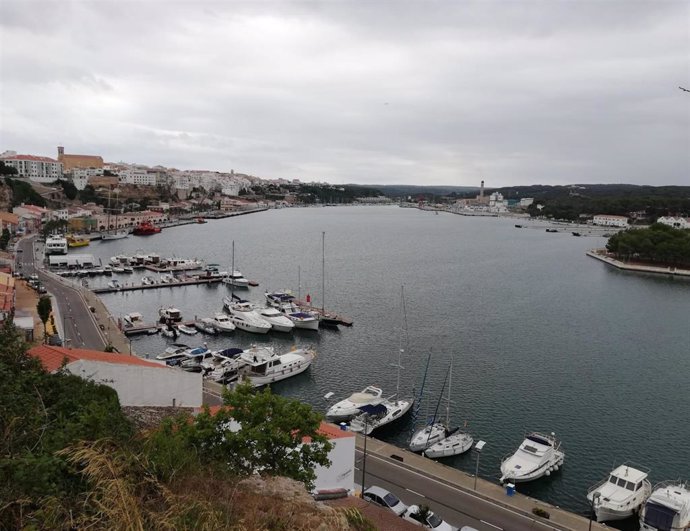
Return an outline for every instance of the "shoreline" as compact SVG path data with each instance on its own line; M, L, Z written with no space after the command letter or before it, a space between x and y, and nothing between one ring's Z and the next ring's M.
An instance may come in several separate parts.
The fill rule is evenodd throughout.
M605 249L594 249L586 251L586 255L603 262L620 270L642 273L650 273L659 275L668 275L672 277L685 277L690 278L690 269L681 269L670 266L652 266L640 264L632 264L620 261L609 256Z

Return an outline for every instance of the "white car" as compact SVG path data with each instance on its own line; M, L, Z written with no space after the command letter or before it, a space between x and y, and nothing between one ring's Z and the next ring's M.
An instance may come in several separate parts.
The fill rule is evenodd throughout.
M437 515L430 510L425 516L420 515L419 512L420 508L416 505L410 505L403 517L403 519L420 526L439 531L457 531L457 528L450 525Z
M373 486L365 490L362 497L366 500L377 504L383 507L389 508L392 511L398 516L403 516L407 510L407 506L398 498L393 494L381 487Z

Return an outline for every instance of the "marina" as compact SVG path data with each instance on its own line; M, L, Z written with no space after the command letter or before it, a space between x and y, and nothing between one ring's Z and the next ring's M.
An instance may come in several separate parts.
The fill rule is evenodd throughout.
M675 391L684 387L676 375L688 370L684 347L690 339L679 318L686 307L687 288L677 283L620 275L584 255L592 243L569 233L545 234L544 230L518 231L508 219L427 215L414 209L342 207L336 210L312 209L269 211L254 219L240 218L200 226L188 225L156 236L156 247L164 255L186 243L179 253L228 266L229 245L223 244L221 223L231 223L242 252L242 266L266 286L291 287L303 302L309 293L313 310L319 310L322 279L319 231L312 230L313 238L290 238L270 232L269 227L288 222L300 235L315 225L325 230L333 248L327 255L327 301L358 324L350 329L296 330L284 336L273 332L264 337L239 331L226 335L192 337L195 344L206 342L213 351L233 347L244 349L267 342L280 352L311 345L319 354L308 371L275 385L276 392L302 399L325 413L332 404L322 397L332 391L341 398L372 384L388 396L395 391L396 372L389 367L397 358L400 301L394 296L404 282L410 309L401 389L411 392L429 349L445 360L452 354L455 366L451 423L487 443L480 462L480 476L499 483L501 456L513 451L526 427L557 432L569 456L564 467L555 474L516 486L521 493L587 515L591 509L585 493L606 473L617 456L645 463L652 469L651 482L689 475L682 456L688 451L688 430L671 431L660 428L671 420L665 401L681 399ZM114 317L135 310L152 317L160 306L176 305L187 316L212 316L222 309L222 298L230 295L230 287L184 285L176 289L102 294ZM649 324L631 309L652 303L663 312L666 334L648 339L633 332ZM374 432L375 437L400 447L408 447L412 424L404 419ZM133 337L133 347L140 355L156 356L172 339L146 334ZM649 385L667 388L665 400L628 393L630 380L643 373L649 375ZM475 453L469 452L443 459L444 465L474 473ZM432 363L429 372L430 389L441 389L447 368L446 363ZM106 259L117 252L132 253L136 247L129 238L109 243ZM265 294L250 288L241 297L259 305ZM402 229L414 245L396 245L390 238ZM623 440L630 429L646 435L614 446L608 440ZM203 246L193 237L194 231L214 229ZM599 415L598 403L622 413L615 417ZM447 283L449 262L463 273ZM594 432L608 434L593 444L589 437ZM535 365L550 377L534 379ZM661 443L667 450L660 456L652 450ZM105 278L89 279L96 289ZM664 356L649 358L648 352L664 352ZM556 304L563 299L569 300L567 309ZM300 265L302 273L299 285L295 273ZM449 243L463 241L461 251ZM644 285L644 304L637 296ZM606 322L607 334L598 332ZM424 272L411 277L409 271Z

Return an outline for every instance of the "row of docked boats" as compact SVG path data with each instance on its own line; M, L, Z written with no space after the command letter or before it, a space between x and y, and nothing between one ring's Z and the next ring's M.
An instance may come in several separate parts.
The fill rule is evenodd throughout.
M206 345L194 348L176 342L155 358L179 369L191 372L202 372L206 378L216 381L224 385L230 385L245 380L255 387L266 385L300 374L309 368L316 355L312 349L294 348L288 352L279 355L271 346L253 346L248 349L231 348L215 351L209 350Z
M157 270L164 271L181 271L201 269L205 266L203 260L180 258L175 257L169 258L162 258L156 253L147 253L139 252L133 255L119 255L113 256L109 259L111 266L128 266L135 267L154 266Z
M617 467L604 479L588 490L587 497L598 522L620 520L639 515L641 531L680 531L690 529L690 485L681 481L664 481L653 488L648 478L649 470L634 467L629 464L624 464ZM410 403L384 398L381 388L369 386L332 405L325 416L333 422L350 422L350 430L368 435L375 429L398 419L410 409ZM508 482L515 483L532 481L557 471L564 465L565 455L561 443L553 434L530 432L515 452L503 458L501 462L501 483ZM416 431L411 438L409 449L431 458L442 458L461 454L471 449L473 444L473 436L457 428L449 429L448 419L445 423L433 422Z

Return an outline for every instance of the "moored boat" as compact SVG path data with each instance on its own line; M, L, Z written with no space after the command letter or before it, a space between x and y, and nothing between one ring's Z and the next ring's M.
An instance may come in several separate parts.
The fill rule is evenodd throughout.
M233 323L228 315L224 313L217 313L213 319L213 324L217 331L223 333L230 333L234 331L236 327Z
M640 512L640 531L685 531L690 529L690 485L682 481L676 480L663 482L654 486L652 493L645 502Z
M588 490L587 498L593 508L598 522L626 519L636 513L652 491L651 484L647 478L650 470L643 470L624 464L617 467L603 480Z
M184 334L189 335L194 335L198 333L198 330L195 328L193 328L184 324L178 324L177 327L178 331Z
M166 308L159 308L160 323L175 322L179 322L182 320L182 316L180 310L176 308L172 307Z
M241 299L233 299L225 296L224 300L224 307L229 314L231 320L236 327L247 332L262 334L267 333L271 328L271 324L267 321L259 316L253 309L249 302Z
M295 376L307 370L315 357L315 352L310 349L294 349L287 353L278 355L272 347L256 346L242 352L239 358L246 364L242 371L242 376L250 381L252 386L256 387L269 384Z
M330 407L326 414L327 419L337 422L349 420L354 416L360 413L359 408L365 405L380 403L385 399L382 396L383 392L380 388L373 386L369 386L359 392L355 392L347 398L340 401Z
M514 483L531 481L546 476L558 470L563 465L565 455L561 448L561 444L554 434L547 435L535 432L528 434L515 453L504 458L501 463L501 483L508 481Z
M214 325L214 320L210 318L202 318L201 320L195 321L194 325L196 329L204 333L211 335L216 335L218 332Z
M471 435L463 431L458 427L449 430L446 437L426 449L423 453L426 457L433 458L439 458L448 457L461 454L471 449L474 441Z
M272 330L280 332L291 332L295 327L294 322L274 308L265 308L261 309L258 309L259 316L271 324Z
M161 228L154 225L147 221L142 222L133 229L132 234L138 236L146 236L156 234L161 232Z

